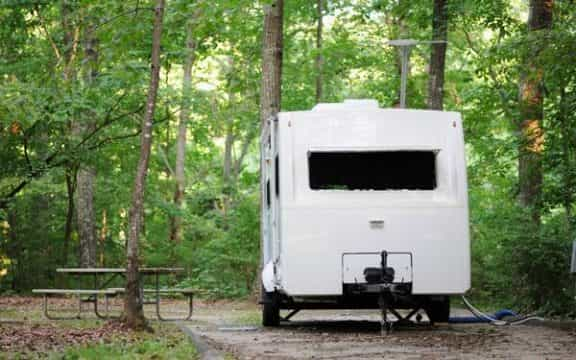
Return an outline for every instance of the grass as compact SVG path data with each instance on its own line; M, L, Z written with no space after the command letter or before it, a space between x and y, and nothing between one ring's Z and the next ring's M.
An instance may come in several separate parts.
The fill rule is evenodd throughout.
M198 359L198 355L194 346L188 337L179 330L170 325L160 324L154 327L156 331L152 334L139 334L133 339L129 341L123 340L115 340L106 344L93 344L76 347L66 348L60 351L54 353L48 354L48 359L54 360L67 359L65 360L86 359L86 360L121 359Z

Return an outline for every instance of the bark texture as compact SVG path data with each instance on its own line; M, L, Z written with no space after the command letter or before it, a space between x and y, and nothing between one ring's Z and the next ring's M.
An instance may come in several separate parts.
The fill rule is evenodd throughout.
M79 168L77 173L76 186L76 197L75 206L79 241L80 255L80 267L92 267L96 266L96 261L97 241L95 225L94 200L95 179L96 175L95 169L89 166Z
M92 267L96 266L97 260L97 239L95 219L94 202L96 171L94 167L88 164L81 164L78 169L76 177L76 203L75 207L80 248L80 267ZM88 26L85 32L83 44L84 53L83 66L83 79L85 87L91 87L97 76L98 56L97 45L98 41L91 26ZM94 129L95 124L92 118L94 114L89 111L82 114L83 119L79 121L74 121L72 128L73 135L80 138Z
M543 86L542 82L544 70L536 61L544 43L540 37L540 40L531 42L528 56L525 62L525 71L520 81L519 98L520 110L519 133L519 164L518 168L519 180L519 199L521 206L530 209L532 220L537 226L540 222L540 216L542 185L542 160L544 141L544 131L542 126L543 116ZM554 0L531 0L528 24L529 33L535 35L548 30L552 27Z
M186 56L183 68L182 97L180 108L179 121L177 137L175 173L176 186L174 194L174 203L177 208L181 210L185 192L186 181L185 174L186 143L187 141L187 127L190 116L192 79L192 70L195 59L196 43L193 32L193 26L194 20L199 16L197 12L186 25ZM170 220L170 240L175 243L180 243L182 238L182 219L180 215L173 215Z
M141 143L140 156L133 188L131 208L129 214L129 234L127 244L126 292L124 305L125 321L128 326L133 329L146 329L147 325L144 315L141 295L139 290L140 282L138 250L140 233L143 227L144 213L143 209L144 205L145 184L151 150L152 138L152 130L160 73L160 50L165 0L157 0L154 12L154 20L152 40L151 69L151 75L146 104L146 111L142 123Z
M443 109L444 80L445 72L445 59L447 46L448 20L448 11L447 6L448 0L434 0L433 19L433 41L444 41L441 43L433 43L431 47L432 48L430 62L428 86L428 95L427 104L429 109L439 110Z
M323 65L324 61L322 53L323 31L323 14L324 8L323 4L324 0L317 0L317 20L316 43L316 47L317 53L315 61L316 69L316 103L321 103L323 96Z
M75 208L74 203L74 195L76 186L75 179L75 170L69 169L66 173L65 177L66 181L67 195L67 211L64 234L61 263L62 266L66 266L68 263L68 256L70 244L73 228L73 224Z
M261 125L264 125L269 118L275 115L280 111L281 95L281 79L283 47L283 0L276 0L272 4L264 6L264 34L262 56L262 78L260 102L260 117Z
M407 39L411 38L410 30L407 24L405 11L400 11L396 13L391 12L385 14L385 21L390 32L386 35L391 39ZM402 73L402 56L401 51L396 51L396 67L398 79L398 83L400 86L400 80ZM401 99L401 87L398 85L397 95L392 105L395 108L400 107ZM408 64L407 71L407 80L408 78L407 95L410 93L410 77L411 69L410 64ZM405 2L408 0L398 0L397 7L400 9L406 9ZM409 99L407 96L406 104L407 108L409 104Z

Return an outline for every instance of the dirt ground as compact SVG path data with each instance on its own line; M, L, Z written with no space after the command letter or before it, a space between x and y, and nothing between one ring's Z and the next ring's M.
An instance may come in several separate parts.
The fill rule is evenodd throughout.
M532 325L496 326L485 324L421 325L397 328L389 335L381 336L377 311L304 311L298 314L289 322L276 329L263 328L259 325L260 319L259 309L255 305L241 304L205 304L196 311L193 322L184 325L208 344L239 359L445 359L576 359L576 332Z
M76 347L84 345L102 344L113 342L127 344L138 341L140 337L129 330L123 324L116 321L105 321L97 319L92 310L92 304L83 304L82 319L58 320L47 320L42 313L42 299L38 297L14 296L0 296L0 359L34 359L46 357L48 353L60 351L68 347ZM52 315L65 316L75 315L77 307L77 299L68 298L50 298L50 307ZM182 316L186 313L186 300L169 300L165 302L167 311L175 310L172 314ZM122 304L121 299L113 299L113 313L118 314ZM145 308L147 318L155 319L153 306L147 304ZM162 327L154 326L166 332L179 331L167 323L162 323ZM155 325L160 325L156 320Z
M462 324L429 326L424 324L397 328L389 335L381 336L378 311L303 311L279 328L261 328L260 323L260 308L252 303L209 302L197 301L192 321L175 324L188 329L208 347L219 350L223 358L252 359L512 359L576 359L576 331L529 325L506 326L500 327L484 324ZM0 335L5 341L0 341L0 359L3 351L33 349L39 351L57 348L61 346L97 341L113 333L106 323L96 321L89 311L85 313L86 323L76 322L46 321L41 314L41 298L0 297ZM183 315L186 311L186 301L166 301L166 315ZM55 308L74 307L74 300L55 300ZM148 318L153 318L153 307L146 310ZM458 315L467 313L458 310Z

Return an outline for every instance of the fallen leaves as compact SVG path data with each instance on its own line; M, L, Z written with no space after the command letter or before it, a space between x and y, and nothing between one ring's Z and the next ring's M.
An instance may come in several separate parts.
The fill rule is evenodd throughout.
M65 346L88 344L100 342L106 343L113 339L117 340L120 336L129 339L132 333L121 323L117 322L107 322L103 326L91 328L70 328L60 327L49 324L8 324L10 325L0 324L0 353L28 352L43 352L56 350Z

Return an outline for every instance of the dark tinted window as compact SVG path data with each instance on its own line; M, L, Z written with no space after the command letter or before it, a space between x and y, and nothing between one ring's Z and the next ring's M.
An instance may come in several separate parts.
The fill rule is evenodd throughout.
M311 189L316 190L432 190L436 188L436 154L432 151L373 151L369 152L309 152L309 180Z

